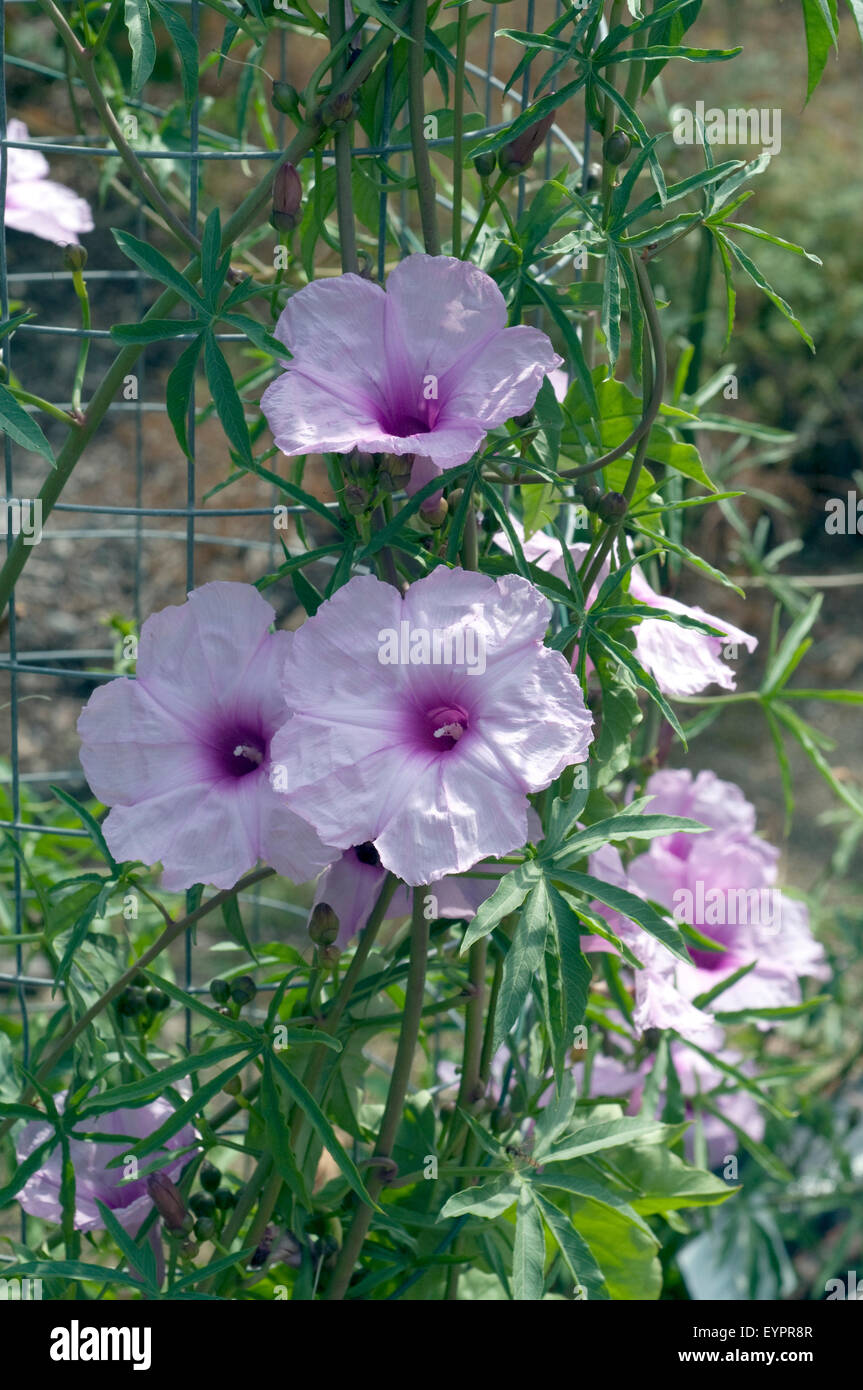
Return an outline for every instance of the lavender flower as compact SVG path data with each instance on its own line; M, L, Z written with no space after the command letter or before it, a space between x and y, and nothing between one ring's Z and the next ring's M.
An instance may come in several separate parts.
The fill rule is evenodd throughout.
M228 889L261 858L298 883L315 877L335 856L269 786L270 741L286 714L278 673L289 645L289 634L268 632L275 612L252 585L215 581L192 591L186 604L150 616L142 626L136 679L115 680L96 690L78 720L82 764L96 797L113 808L102 825L110 850L117 858L164 864L163 887L178 891L201 881Z
M278 447L287 455L358 449L371 453L422 456L436 473L467 461L480 446L488 430L531 408L546 374L561 363L545 333L527 326L508 327L505 301L494 281L477 267L452 257L408 256L390 273L386 290L354 274L315 282L291 297L274 331L293 355L286 372L265 390L261 404Z
M411 586L403 601L394 588L371 577L355 577L294 634L284 672L284 692L294 714L272 741L275 786L286 791L288 806L309 821L326 841L344 850L373 841L384 866L412 885L431 882L522 846L527 838L527 793L545 788L566 766L585 760L593 726L579 686L562 655L542 646L550 612L548 602L524 579L510 575L496 582L485 576L441 567Z
M76 1178L74 1226L80 1231L91 1231L105 1226L96 1202L110 1208L124 1228L134 1235L153 1207L146 1176L125 1179L124 1166L108 1167L110 1160L127 1153L135 1142L153 1133L175 1112L171 1101L161 1097L139 1108L125 1108L83 1118L77 1128L98 1134L122 1136L114 1143L70 1137L69 1150ZM62 1218L61 1200L62 1154L59 1143L22 1187L18 1199L25 1212L58 1225ZM54 1133L53 1125L47 1120L26 1122L16 1136L16 1155L20 1164ZM165 1141L165 1149L147 1157L145 1167L174 1150L185 1149L194 1144L197 1137L192 1125L186 1125ZM169 1178L178 1177L190 1156L186 1153L164 1163L161 1172ZM58 1107L62 1112L64 1097L57 1097Z
M7 180L4 222L6 227L32 234L61 245L78 243L78 233L93 231L93 215L87 202L62 185L48 178L49 166L41 151L7 147ZM8 139L16 141L29 140L28 128L21 120L13 119L8 122Z

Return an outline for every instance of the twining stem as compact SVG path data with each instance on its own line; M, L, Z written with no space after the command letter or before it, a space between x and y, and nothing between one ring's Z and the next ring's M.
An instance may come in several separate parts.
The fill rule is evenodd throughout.
M605 159L604 150L605 141L614 131L615 106L610 97L605 97L603 111L603 144L600 199L604 217L608 208L615 175L615 166ZM596 326L596 313L590 313L585 320L582 332L582 347L585 361L589 370L594 366ZM599 280L600 262L596 256L589 258L585 279L591 281ZM620 21L623 0L612 0L609 22L609 31ZM597 461L596 468L604 466Z
M9 387L10 392L20 404L31 405L54 418L68 425L73 421L69 412L51 403L36 395L16 387Z
M459 6L456 48L456 69L454 79L453 175L452 252L453 257L461 257L463 185L463 156L465 69L468 26L468 3Z
M25 1105L36 1094L37 1086L47 1081L53 1069L75 1041L108 1004L130 985L139 971L143 970L170 945L204 917L239 893L275 873L272 868L262 868L253 871L238 881L232 888L219 891L193 911L166 928L157 939L86 1011L62 1036L49 1052L33 1078L36 1084L29 1084L19 1100ZM7 1119L0 1126L0 1139L6 1133L14 1119Z
M358 273L359 269L352 188L351 122L336 132L334 138L336 177L336 204L342 269L343 273ZM329 0L329 13L330 35L333 46L338 45L345 35L345 8L343 0ZM346 69L346 58L344 52L340 52L333 62L333 77L336 82L342 77Z
M409 47L408 64L410 131L424 245L427 253L436 256L442 254L437 221L436 195L425 134L424 89L425 40L427 16L427 0L412 0L410 33L413 41Z
M39 6L52 21L83 80L102 121L112 140L122 161L149 201L158 211L176 238L188 249L194 252L199 249L199 243L162 194L128 143L101 86L95 67L92 51L83 47L54 0L38 0Z
M349 1003L398 884L398 880L395 875L388 873L363 930L353 958L334 1000L328 1009L325 1020L321 1026L322 1030L333 1036ZM313 1052L303 1079L304 1085L314 1095L325 1063L327 1050L323 1045L319 1045ZM291 1143L296 1154L299 1149L306 1118L298 1107L293 1118L290 1135Z
M143 349L142 345L129 345L117 355L90 401L82 424L73 426L39 495L44 522L58 500L84 449L95 433ZM256 188L250 191L223 229L221 251L230 248L257 220L261 220L271 200L273 180L284 162L298 163L321 138L320 107L309 114L287 147L276 158ZM329 97L354 92L394 41L395 32L382 26L367 45ZM4 611L12 591L34 548L25 544L23 534L18 533L0 573L0 615ZM181 298L174 290L166 290L144 316L144 320L167 317ZM181 273L191 283L195 283L200 276L200 261L196 257ZM405 0L391 17L401 27L408 17L411 0Z
M636 252L631 259L638 279L640 295L644 311L651 351L644 354L643 383L646 402L642 423L647 422L637 446L623 492L628 508L635 494L646 452L650 428L659 410L666 378L666 355L662 329L648 273L643 262ZM601 567L624 523L626 511L612 523L608 525L593 556L588 555L583 573L579 576L586 595L598 576Z
M391 1159L406 1096L421 1023L429 936L429 923L425 913L425 887L416 887L414 891L410 939L410 953L403 1019L388 1094L375 1149L375 1161ZM363 1202L357 1210L325 1296L329 1302L344 1299L373 1216L373 1208ZM365 1184L370 1196L375 1202L385 1183L386 1163L378 1163Z

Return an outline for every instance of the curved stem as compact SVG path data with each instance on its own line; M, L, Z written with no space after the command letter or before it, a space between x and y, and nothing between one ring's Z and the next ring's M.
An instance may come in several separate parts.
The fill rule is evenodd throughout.
M391 1156L403 1110L420 1028L429 938L429 923L425 915L425 888L417 886L414 890L410 943L410 957L403 1020L386 1103L374 1155L375 1159L387 1159ZM373 1208L364 1203L357 1210L348 1236L340 1253L326 1297L329 1302L344 1298L373 1216ZM385 1170L382 1165L372 1173L366 1183L369 1194L375 1202L385 1183Z

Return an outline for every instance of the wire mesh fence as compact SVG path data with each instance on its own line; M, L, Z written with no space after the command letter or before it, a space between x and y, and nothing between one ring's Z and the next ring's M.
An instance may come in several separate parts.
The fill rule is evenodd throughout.
M273 516L280 494L254 479L246 480L243 505L225 506L220 496L225 458L207 438L207 406L194 401L187 418L188 458L182 456L167 424L163 382L166 344L143 347L134 370L110 405L89 463L79 467L40 530L38 544L9 603L0 669L9 761L3 766L1 829L7 842L8 888L0 899L3 939L0 949L0 991L17 1002L21 1066L31 1068L31 1019L49 1017L59 1006L49 976L26 966L27 911L36 896L13 845L68 858L70 874L85 856L89 835L50 790L55 786L86 797L87 787L77 758L73 719L95 685L124 674L117 657L123 631L134 632L146 615L212 577L256 578L276 564L281 550ZM153 232L139 197L117 183L115 149L100 132L14 138L9 128L22 103L35 110L65 107L55 118L67 130L83 82L72 72L33 57L37 0L0 1L0 206L5 200L10 151L23 148L43 153L74 189L98 187L103 196L85 267L92 319L85 328L60 249L26 236L0 236L0 317L5 322L20 303L36 313L2 344L6 373L23 366L28 386L54 400L56 380L70 380L82 340L90 344L83 402L116 347L108 326L119 319L139 322L150 305L152 281L120 255L106 229L121 225L145 241ZM189 107L186 129L172 127L169 145L138 143L136 154L143 164L167 161L186 205L188 229L199 233L204 212L238 187L238 172L273 159L278 151L216 129L205 120L207 99L199 93ZM498 8L492 5L470 38L477 61L466 61L473 100L483 119L471 135L500 131L529 100L531 64L512 93L496 72ZM383 281L388 255L422 249L405 188L389 191L384 173L379 193L373 273ZM250 938L259 940L266 920L304 922L308 906L255 888L243 897ZM39 494L40 467L5 435L4 499L24 505ZM410 144L391 130L392 52L384 74L383 143L352 148L356 160L407 161ZM253 58L274 80L287 81L294 70L296 36L285 29L272 35ZM556 124L546 139L543 174L548 177L556 154L573 169L589 158L589 126L578 139ZM178 972L187 991L206 992L206 967L187 932ZM182 11L203 55L207 48L206 17L199 0L171 0L171 8ZM146 99L147 90L127 108L158 123L168 120L169 105ZM532 32L539 8L546 23L563 7L526 0L522 23ZM245 66L229 61L219 75L219 85L242 82ZM274 121L277 149L287 144L285 115ZM444 156L454 137L444 135L427 142ZM301 519L302 505L280 505L281 518ZM222 344L243 342L242 333L218 332ZM305 160L334 160L332 145ZM518 213L524 208L525 177L518 179ZM185 1041L189 1045L192 1017L185 1011ZM450 211L453 203L439 192L437 201Z

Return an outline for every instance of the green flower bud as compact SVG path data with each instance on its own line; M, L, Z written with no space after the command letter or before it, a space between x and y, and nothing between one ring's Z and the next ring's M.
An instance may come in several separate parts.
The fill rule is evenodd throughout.
M519 416L513 417L514 422L518 428L526 428L533 424L535 417L533 409L532 409Z
M74 272L83 270L87 263L88 255L86 250L83 246L75 244L64 247L63 258L64 265L66 269Z
M321 110L321 120L324 125L333 130L344 129L353 118L358 108L353 94L343 93L329 98L324 104Z
M195 1224L194 1231L196 1239L201 1242L213 1239L217 1229L215 1220L211 1217L205 1216L199 1218Z
M303 191L299 175L294 165L286 161L280 167L275 177L273 187L273 205L271 217L271 223L277 231L292 231L301 221L302 196Z
M210 983L209 990L211 996L216 1003L220 1005L224 1005L228 1002L231 993L230 986L227 981L220 979L215 979Z
M597 485L592 485L585 488L582 494L582 499L588 511L595 511L602 495L601 489Z
M146 1002L153 1015L165 1011L170 1005L170 997L162 990L152 988L147 990L146 995Z
M483 179L489 178L494 172L496 165L496 157L494 152L488 151L475 157L473 161L474 167L478 175Z
M201 1217L208 1217L213 1215L216 1209L216 1204L214 1198L211 1194L204 1192L195 1192L189 1199L189 1206L196 1216Z
M498 155L498 164L501 171L510 175L523 173L532 163L535 154L542 143L555 120L556 110L553 110L540 120L536 122L501 149Z
M433 529L443 526L449 513L449 506L446 498L441 497L435 501L432 497L420 505L420 518Z
M143 1013L147 1006L146 995L142 989L130 986L119 996L117 1004L118 1011L126 1017L134 1017Z
M616 129L603 144L603 156L607 163L616 166L621 164L627 159L632 147L631 137L623 129Z
M315 905L310 915L308 925L308 933L311 939L316 945L325 947L333 944L338 936L339 928L339 919L330 905L325 902L320 902Z
M275 81L272 88L271 101L274 108L281 113L290 115L297 111L299 104L299 96L295 87L290 83L283 81Z
M204 1161L199 1172L199 1179L202 1187L209 1193L214 1193L219 1187L221 1183L221 1174L219 1169L214 1165L208 1161Z
M251 976L245 975L235 980L231 987L230 993L232 1001L242 1007L254 1000L257 992L257 986Z
M596 506L596 510L601 519L607 522L612 522L620 519L625 515L628 505L626 499L622 494L615 492L608 492L600 498Z
M379 475L380 486L389 492L396 492L402 490L410 479L414 457L411 453L404 455L384 455Z
M228 1187L222 1186L216 1190L214 1195L216 1206L219 1211L225 1211L233 1208L236 1204L237 1198L235 1192Z

